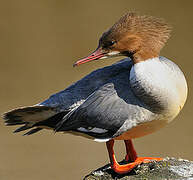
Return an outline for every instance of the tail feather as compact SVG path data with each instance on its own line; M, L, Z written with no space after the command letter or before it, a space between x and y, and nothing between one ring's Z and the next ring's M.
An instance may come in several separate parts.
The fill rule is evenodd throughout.
M22 126L16 129L13 133L16 133L27 130L28 129L33 128L31 126L25 125L23 126Z
M24 136L31 135L43 129L41 128L34 128L36 129L31 129L31 130L24 134L22 135Z
M12 124L12 123L16 123L20 124L21 122L28 123L36 123L46 119L56 114L57 113L55 109L55 108L44 106L32 106L28 107L25 107L12 110L8 112L3 115L3 119L5 119L5 122L8 126Z
M56 124L61 120L62 120L64 114L66 114L66 112L58 113L56 109L52 107L42 106L32 106L30 107L26 107L15 109L4 114L3 117L4 121L7 126L20 125L24 124L24 126L22 126L16 129L14 132L15 133L27 130L28 129L32 129L23 135L30 135L35 133L43 129L44 128L54 129Z
M27 124L24 122L10 122L6 121L5 124L6 122L6 126L11 126L18 125Z

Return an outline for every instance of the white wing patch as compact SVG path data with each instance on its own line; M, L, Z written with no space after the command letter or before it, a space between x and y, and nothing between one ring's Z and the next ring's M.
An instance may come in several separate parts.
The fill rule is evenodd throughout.
M93 129L90 128L88 129L81 127L76 130L83 132L88 132L99 133L100 134L108 132L108 130L99 128L91 128Z
M111 139L101 139L95 138L94 141L97 142L106 142L110 140Z

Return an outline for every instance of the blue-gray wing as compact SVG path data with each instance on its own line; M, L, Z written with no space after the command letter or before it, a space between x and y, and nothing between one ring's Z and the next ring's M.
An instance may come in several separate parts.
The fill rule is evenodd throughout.
M41 105L51 107L56 107L59 112L67 111L71 111L73 109L77 107L85 101L88 97L90 95L94 92L99 88L108 82L116 76L122 72L129 72L131 68L132 64L131 59L127 58L123 60L110 66L105 67L94 71L75 83L64 90L53 95L49 98L43 102L38 105Z
M102 86L88 97L85 102L76 109L64 117L63 121L60 122L56 127L56 131L74 131L84 133L98 139L105 139L114 137L114 136L127 120L127 128L130 129L137 123L133 121L134 117L138 112L140 108L140 103L133 93L130 86L129 81L129 72L124 72L119 74L113 78L107 83Z

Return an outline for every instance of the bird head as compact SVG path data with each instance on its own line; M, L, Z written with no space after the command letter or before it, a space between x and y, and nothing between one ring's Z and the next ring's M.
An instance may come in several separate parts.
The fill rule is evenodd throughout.
M97 49L92 53L88 56L76 62L74 65L79 65L91 61L104 59L112 57L121 56L126 56L131 58L135 63L159 56L160 51L168 39L170 35L171 28L163 19L157 18L150 16L141 16L134 13L127 13L118 20L108 31L104 32L99 41Z

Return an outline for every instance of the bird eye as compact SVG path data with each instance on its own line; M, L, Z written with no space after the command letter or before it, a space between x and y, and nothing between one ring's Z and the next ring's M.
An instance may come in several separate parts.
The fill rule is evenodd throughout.
M109 48L115 44L117 42L115 41L106 41L103 45L104 48Z
M117 42L113 41L109 41L109 44L107 45L111 46L115 44Z

